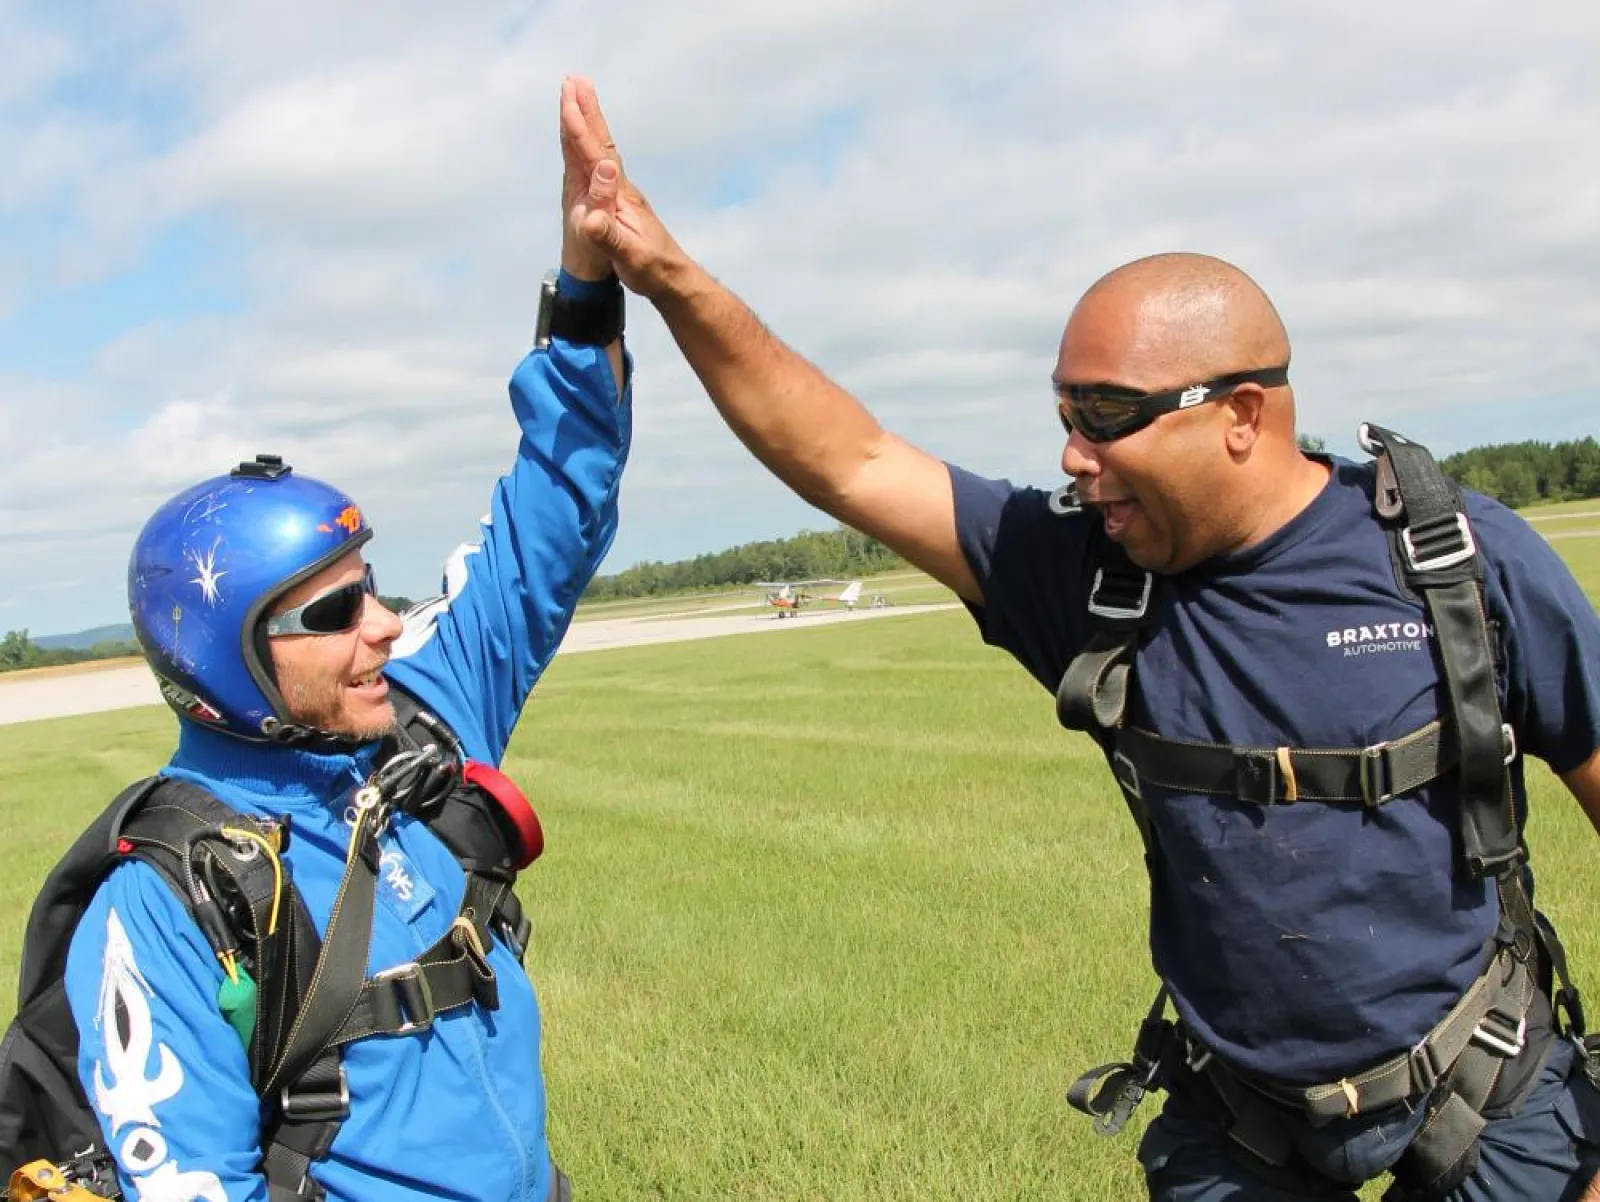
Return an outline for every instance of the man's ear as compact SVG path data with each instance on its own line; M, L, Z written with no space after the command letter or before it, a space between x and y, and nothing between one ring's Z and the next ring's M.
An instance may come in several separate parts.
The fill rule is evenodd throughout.
M1266 397L1265 391L1258 384L1246 383L1238 386L1220 405L1229 418L1225 437L1229 453L1236 456L1248 454L1261 435Z

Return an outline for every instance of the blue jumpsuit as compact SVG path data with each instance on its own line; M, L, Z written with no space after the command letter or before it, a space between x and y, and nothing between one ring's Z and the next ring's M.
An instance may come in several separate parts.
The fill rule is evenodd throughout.
M498 764L526 699L556 650L581 594L609 547L616 529L618 488L630 438L630 416L603 349L559 342L524 359L511 380L511 401L522 432L517 461L499 481L478 543L459 548L447 564L445 596L411 616L385 673L453 727L471 759ZM268 1196L260 1164L259 1115L243 1045L217 1007L222 969L181 901L150 867L135 861L118 866L98 891L72 941L65 986L80 1036L79 1071L129 1199L258 1202ZM329 1199L379 1201L441 1197L546 1202L555 1175L546 1138L538 1001L516 957L497 937L489 955L499 983L499 1008L491 1013L474 1004L440 1016L424 1033L360 1040L345 1051L351 1110L326 1157L311 1169ZM376 744L352 754L319 754L245 742L181 720L179 746L164 774L200 784L243 813L291 817L294 837L285 857L318 930L324 932L348 847L347 806L370 770ZM445 846L420 822L398 815L384 832L368 974L412 960L447 931L462 901L464 874Z

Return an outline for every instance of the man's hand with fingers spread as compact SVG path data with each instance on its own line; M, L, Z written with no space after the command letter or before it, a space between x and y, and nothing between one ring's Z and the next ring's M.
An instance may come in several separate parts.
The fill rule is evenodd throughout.
M591 82L580 77L567 77L562 86L562 143L568 181L568 229L596 253L608 259L624 284L637 293L652 298L668 290L674 282L695 269L638 191L627 179Z

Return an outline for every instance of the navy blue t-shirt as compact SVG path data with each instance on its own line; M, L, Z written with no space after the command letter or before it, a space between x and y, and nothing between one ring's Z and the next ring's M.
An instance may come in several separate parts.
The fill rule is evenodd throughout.
M1379 807L1313 803L1268 807L1142 785L1158 850L1152 883L1151 952L1181 1014L1208 1046L1241 1068L1302 1085L1337 1079L1414 1045L1449 1009L1480 972L1499 911L1493 888L1461 871L1454 775ZM1386 536L1373 516L1371 467L1333 459L1331 480L1306 510L1262 543L1158 581L1156 616L1137 655L1132 722L1167 737L1254 746L1358 748L1393 739L1438 718L1444 696L1423 608L1399 591ZM1522 749L1564 773L1587 761L1600 741L1600 618L1549 545L1503 505L1468 493L1467 510L1486 563L1485 596L1499 627L1502 706ZM1086 602L1096 544L1104 538L1099 515L1052 513L1046 493L978 477L952 466L959 540L986 602L973 610L986 642L1008 650L1050 691L1088 637ZM1524 803L1520 760L1514 772L1519 811Z

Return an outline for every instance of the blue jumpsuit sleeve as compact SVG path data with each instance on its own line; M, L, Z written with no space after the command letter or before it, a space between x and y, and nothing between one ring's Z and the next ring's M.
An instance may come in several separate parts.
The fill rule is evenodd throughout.
M1600 746L1600 617L1554 548L1520 517L1497 503L1469 493L1469 513L1490 568L1486 584L1490 611L1502 624L1501 644L1506 670L1506 716L1516 732L1521 750L1546 761L1558 774L1580 767Z
M555 340L548 350L530 352L514 373L509 390L522 435L516 464L498 482L477 542L458 547L446 564L444 595L406 615L406 631L395 647L387 675L440 716L458 734L469 757L498 765L527 697L558 648L582 594L610 546L616 530L618 490L631 436L631 383L620 401L605 349Z
M113 870L84 914L71 943L63 982L79 1036L78 1075L116 1164L127 1200L189 1198L215 1202L265 1202L268 1187L259 1172L259 1111L243 1046L215 1003L223 972L200 931L166 882L150 866L132 861Z

